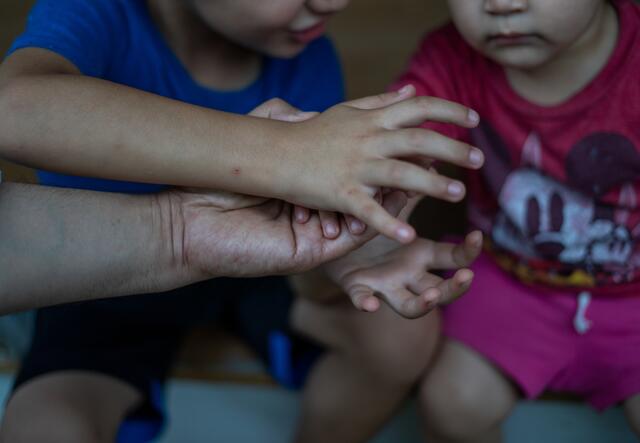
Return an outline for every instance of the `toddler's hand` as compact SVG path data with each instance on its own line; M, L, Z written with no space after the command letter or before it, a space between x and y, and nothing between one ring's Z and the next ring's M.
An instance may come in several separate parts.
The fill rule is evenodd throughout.
M288 122L300 122L308 120L318 115L318 112L304 112L294 107L280 99L274 98L262 104L248 114L252 116ZM353 235L359 235L365 232L367 228L365 224L352 216L348 215L343 215L329 211L318 211L318 215L323 234L326 238L331 239L338 238L341 233L342 219L344 219L344 223ZM311 218L311 214L310 209L302 206L295 206L294 213L294 219L297 223L304 224Z
M448 162L468 168L479 168L484 160L480 150L425 129L411 128L429 120L451 123L470 128L478 124L477 113L461 105L434 98L423 97L415 98L415 90L410 86L396 93L390 93L337 105L314 118L292 125L286 132L282 144L289 147L283 162L287 163L279 188L274 191L280 198L307 207L350 214L387 236L404 243L412 242L416 233L410 225L389 215L373 197L382 187L415 192L451 201L459 201L464 197L465 189L462 183L425 169L407 160L419 156Z
M474 275L467 267L472 263L481 251L482 243L482 234L476 231L468 235L463 243L459 245L435 242L420 238L408 245L398 247L382 237L378 237L350 255L326 265L330 278L348 294L356 308L364 311L373 312L379 309L381 299L400 315L409 318L417 318L428 313L440 304L451 302L463 294L469 287ZM444 279L428 271L435 270L457 270L451 278Z

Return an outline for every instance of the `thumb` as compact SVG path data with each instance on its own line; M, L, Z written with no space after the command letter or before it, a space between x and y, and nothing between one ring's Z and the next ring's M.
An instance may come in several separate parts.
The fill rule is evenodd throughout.
M354 306L358 309L365 312L376 312L380 307L380 302L378 298L374 296L374 290L364 284L353 285L348 291L348 294Z
M262 104L249 113L250 116L290 122L298 122L306 120L317 115L315 112L302 112L297 108L278 98L274 98Z

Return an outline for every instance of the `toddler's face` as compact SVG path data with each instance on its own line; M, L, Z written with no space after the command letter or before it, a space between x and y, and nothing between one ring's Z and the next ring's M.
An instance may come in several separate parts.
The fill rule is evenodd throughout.
M448 0L452 18L458 29L471 46L502 65L516 69L531 69L542 66L564 50L577 43L604 10L606 4L606 0Z
M324 34L326 23L329 17L345 8L351 0L189 0L198 15L214 30L226 38L240 45L261 53L277 57L292 57L298 54L312 41Z

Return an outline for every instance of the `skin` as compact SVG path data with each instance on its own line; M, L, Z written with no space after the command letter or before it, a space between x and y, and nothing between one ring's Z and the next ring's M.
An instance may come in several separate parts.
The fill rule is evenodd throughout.
M375 106L358 103L341 104L302 124L246 118L190 105L80 74L76 66L57 54L41 49L25 48L9 56L0 68L0 111L4 117L0 123L0 155L18 163L62 173L181 186L194 186L285 200L306 207L351 214L383 234L405 243L415 239L415 231L406 223L389 215L373 197L382 186L458 201L464 196L464 185L396 157L426 156L465 167L480 168L483 158L475 148L423 129L409 129L427 120L442 121L473 128L479 119L476 113L463 106L431 98L414 98L410 87L390 100L388 95ZM348 4L337 0L278 0L272 8L255 2L223 0L176 1L149 0L149 6L156 24L195 80L206 86L227 90L242 88L256 78L262 55L294 56L306 46L295 32L327 18Z
M460 245L436 242L419 238L409 245L401 246L382 237L378 238L354 252L325 266L326 271L330 279L341 287L350 298L357 309L368 312L376 312L383 301L395 312L405 318L413 319L421 317L429 313L439 305L450 303L467 291L472 282L473 273L467 268L480 253L482 246L482 236L480 232L473 232ZM445 279L428 271L431 270L452 270L456 271L452 277Z
M256 199L227 193L177 190L151 196L133 196L15 184L2 184L0 190L0 239L0 313L75 301L136 293L157 293L214 277L251 277L304 271L335 258L359 246L376 234L370 231L367 235L353 236L345 228L340 238L331 241L322 236L317 215L304 225L293 222L291 205L275 200ZM405 202L404 197L398 193L387 200L387 209L396 214Z
M327 350L311 372L304 389L301 414L294 440L305 443L326 441L329 437L341 442L367 442L399 407L428 366L438 341L439 318L437 312L426 316L439 305L454 300L468 290L474 274L467 268L481 251L482 235L474 231L459 245L433 242L419 238L409 245L399 245L382 237L377 238L350 254L324 266L324 276L317 271L294 279L296 291L301 296L295 302L291 320L293 328L325 346ZM445 279L431 273L435 269L457 270L452 277ZM348 294L357 311L343 304L344 293ZM403 218L413 209L414 201L404 209Z
M344 318L337 305L326 305L320 295L314 301L299 301L293 324L300 330L330 347L325 362L315 368L303 401L304 409L298 428L297 441L304 442L318 441L363 442L368 440L394 412L404 397L390 394L399 392L406 393L418 382L434 357L436 348L426 344L439 335L439 325L432 316L423 317L421 329L408 331L401 322L393 323L381 316L367 322ZM564 101L591 81L604 65L613 50L617 36L617 24L615 13L607 2L598 0L448 0L452 16L458 28L469 44L502 65L513 88L525 98L543 105L553 105ZM508 414L517 396L512 385L505 377L470 350L447 342L443 352L421 387L420 399L430 442L499 441L501 420ZM347 282L350 267L358 268L361 251L376 249L377 239L355 253L339 260L343 267L336 275L343 276L343 289L352 289L352 301L362 309L375 311L380 305L379 298L395 307L396 312L411 318L409 306L425 308L428 298L427 293L417 294L405 283L420 275L425 279L431 279L410 266L417 261L409 245L391 252L395 260L384 262L385 253L376 260L374 255L364 259L374 266L350 275L359 277L360 282ZM383 376L371 376L369 368L394 358L401 362ZM375 334L380 330L394 338L393 346L374 349L363 346L371 341L384 341ZM514 32L534 34L514 44L489 38L496 34L509 34ZM458 392L479 392L476 404L464 398L453 406ZM341 390L350 394L332 398L331 390L339 373L342 383ZM402 355L425 357L418 369L401 360ZM637 417L638 402L635 398L625 406L630 417ZM309 295L314 288L322 287L318 281L312 281L313 286L299 285ZM454 269L468 265L459 260L450 263ZM348 416L350 427L339 427ZM446 390L450 387L465 385L465 389ZM335 331L347 330L349 334L336 335ZM380 281L373 283L367 279L379 277ZM456 275L466 274L463 268ZM468 389L471 382L477 389ZM486 405L495 405L494 411ZM381 389L371 389L372 384Z
M618 30L616 14L610 3L599 0L449 0L448 3L454 23L465 39L471 46L504 67L511 84L518 93L534 103L549 105L560 103L585 87L605 65L615 46ZM509 37L517 36L521 36L510 41Z
M586 86L606 64L615 47L618 31L617 18L613 7L605 0L448 0L454 21L469 44L502 65L514 90L530 101L549 106L561 103ZM428 440L438 443L491 442L502 442L501 425L510 414L520 395L507 377L480 355L463 344L446 339L441 353L421 386L420 401ZM637 395L624 402L624 408L633 430L637 433L640 420L640 408ZM496 33L509 32L528 34L525 38L508 44L488 37Z

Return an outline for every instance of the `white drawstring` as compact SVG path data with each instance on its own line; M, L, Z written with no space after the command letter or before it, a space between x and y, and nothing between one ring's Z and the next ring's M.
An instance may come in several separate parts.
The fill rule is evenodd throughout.
M591 301L591 294L586 291L582 291L578 296L578 303L576 311L574 318L573 323L574 328L578 334L582 335L586 334L591 327L592 326L592 322L586 318L586 311Z

